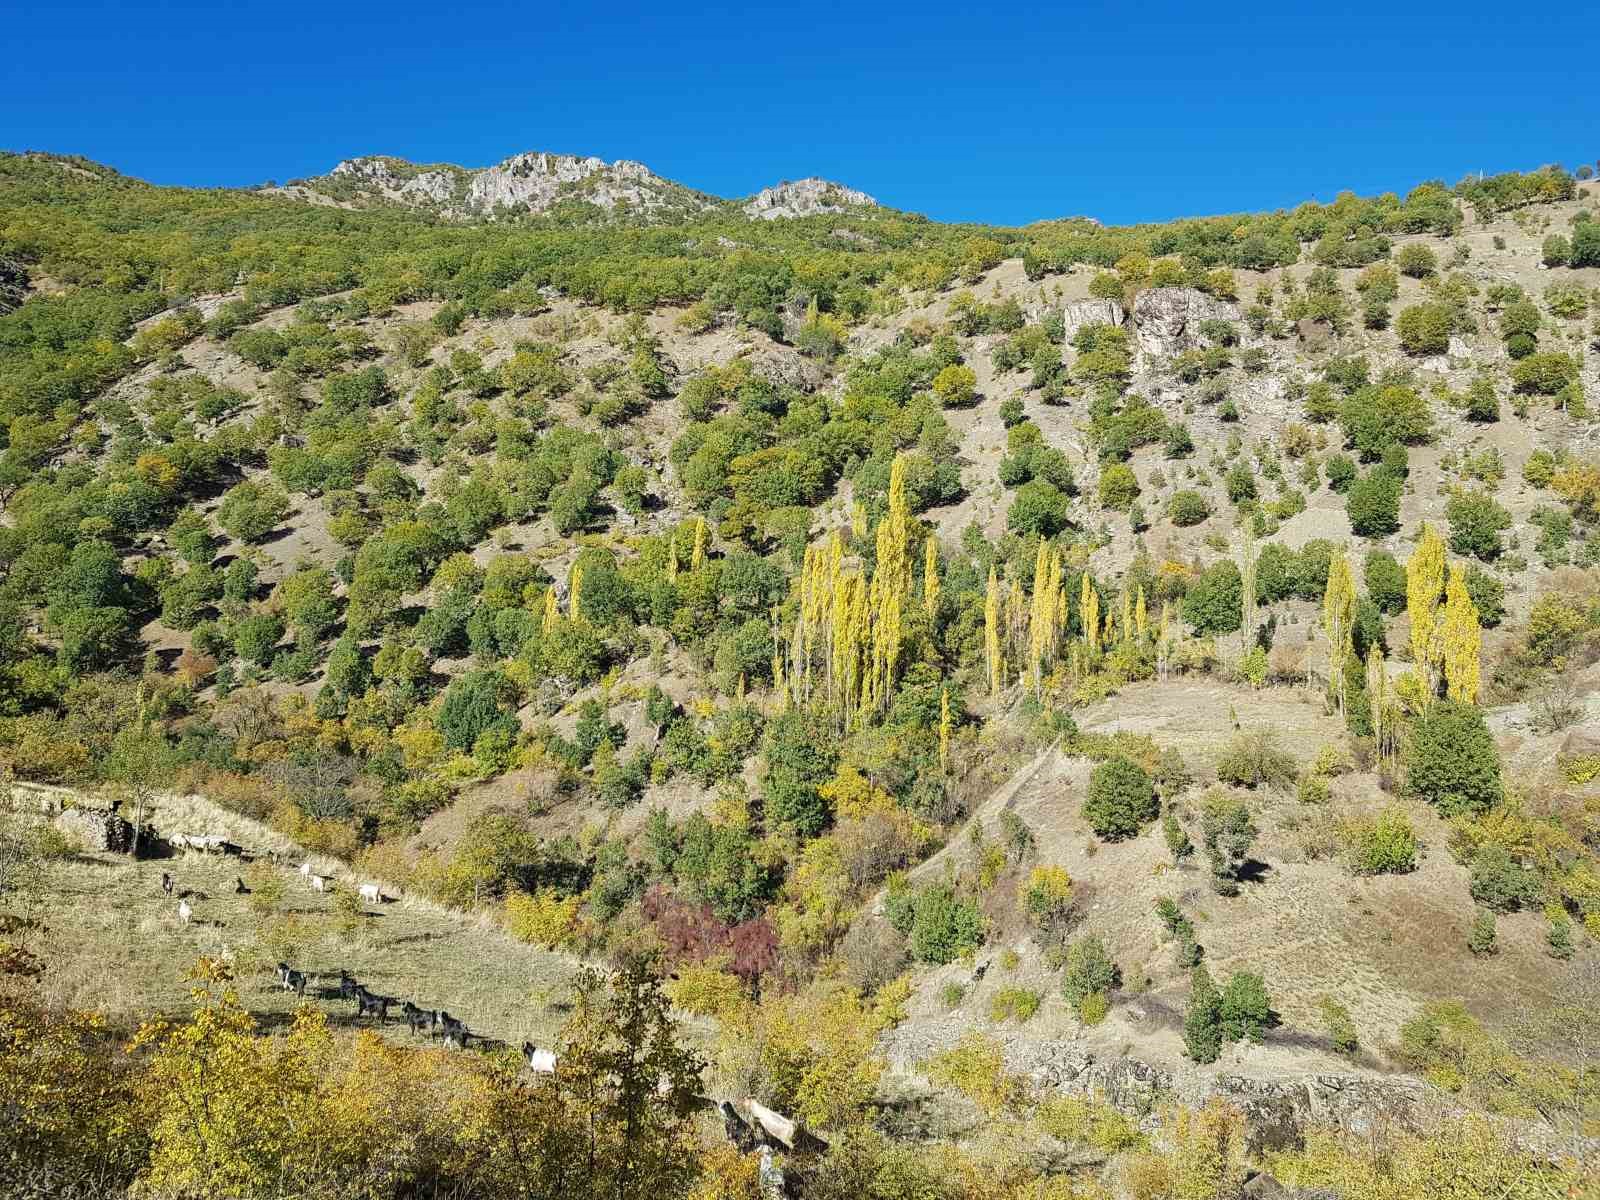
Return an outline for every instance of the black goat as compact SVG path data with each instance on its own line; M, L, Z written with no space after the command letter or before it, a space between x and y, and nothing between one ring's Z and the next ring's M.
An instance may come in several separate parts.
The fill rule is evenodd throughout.
M172 895L175 884L173 877L167 872L163 871L161 875L161 887L165 895L169 897Z
M303 999L307 985L307 977L305 973L294 969L281 961L276 965L280 984L284 990L293 992Z
M340 969L339 977L338 993L341 999L348 1000L355 1004L358 1000L358 993L361 989L356 980L343 969Z
M242 877L236 877L236 883L234 891L236 895L250 895L252 890L243 882Z
M420 1009L408 999L402 1009L402 1013L413 1035L427 1032L433 1024L437 1015L434 1011Z
M390 1004L395 1003L392 998L373 993L357 984L356 991L356 999L358 1007L357 1018L372 1015L376 1015L381 1025L387 1021L387 1011Z

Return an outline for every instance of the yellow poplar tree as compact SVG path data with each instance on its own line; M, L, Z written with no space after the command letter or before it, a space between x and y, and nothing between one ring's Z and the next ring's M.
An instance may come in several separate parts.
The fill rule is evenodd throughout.
M582 623L581 601L582 566L575 563L570 574L569 597L569 615L574 623Z
M991 694L997 696L1001 690L1003 668L1001 656L1000 629L1000 593L997 572L992 563L987 582L985 605L985 650Z
M1099 598L1088 573L1081 575L1080 616L1084 643L1092 657L1098 653L1100 629Z
M1480 689L1481 631L1478 612L1467 590L1464 570L1460 563L1454 563L1450 570L1446 601L1440 628L1441 654L1449 699L1459 703L1476 704Z
M545 591L542 629L543 633L549 633L556 623L559 617L558 603L554 587L553 586Z
M698 517L696 522L691 559L691 570L697 571L704 565L706 553L706 525L703 517Z
M1407 609L1410 625L1412 656L1426 695L1430 699L1438 693L1442 666L1442 633L1439 608L1445 585L1445 549L1442 538L1431 525L1424 522L1417 546L1407 563Z
M940 581L938 571L938 551L936 538L931 535L925 540L924 570L924 609L930 621L935 617L940 593Z
M1338 702L1341 714L1345 711L1344 663L1350 649L1356 604L1356 594L1352 571L1346 554L1342 550L1331 558L1323 602L1322 623L1328 654L1328 683Z

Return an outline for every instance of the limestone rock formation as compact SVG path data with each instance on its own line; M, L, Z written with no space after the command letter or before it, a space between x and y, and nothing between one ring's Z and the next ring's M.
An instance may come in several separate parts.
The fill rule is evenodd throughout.
M850 207L875 207L878 201L865 193L821 178L809 177L796 181L785 181L761 191L743 205L743 212L748 216L767 220L846 212Z
M448 164L420 166L387 156L367 156L341 161L329 175L308 185L337 194L354 192L358 197L430 208L452 218L491 217L503 212L538 215L565 200L583 201L612 212L625 208L650 214L694 212L715 206L716 201L656 175L641 163L623 160L608 163L599 158L527 151L488 168L468 169Z
M1148 359L1165 357L1198 347L1202 341L1199 331L1200 323L1211 318L1238 322L1241 312L1236 304L1218 299L1192 288L1180 287L1151 288L1138 294L1134 302L1133 317L1137 345L1141 354Z

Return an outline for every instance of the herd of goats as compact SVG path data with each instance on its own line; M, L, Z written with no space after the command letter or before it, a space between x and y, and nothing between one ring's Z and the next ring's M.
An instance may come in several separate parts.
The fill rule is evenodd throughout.
M297 969L280 960L276 967L279 987L303 999L310 990L319 998L354 1003L357 1019L375 1018L379 1025L387 1024L391 1009L397 1008L413 1035L425 1035L457 1049L472 1047L486 1054L510 1051L507 1042L470 1032L463 1022L441 1009L424 1009L409 1001L373 992L341 967L336 986L325 986L323 975ZM775 1144L791 1150L823 1148L827 1144L794 1121L747 1097L737 1108L728 1101L700 1097L703 1107L720 1114L727 1136L743 1150L763 1150L763 1185L768 1194L781 1194L781 1174L771 1165L770 1148ZM259 856L217 835L175 834L164 839L174 849L235 856L247 862L262 856L276 863L285 863L277 853ZM554 1075L558 1062L555 1051L524 1041L520 1051L525 1066L537 1074ZM297 871L312 890L323 894L332 888L331 878L316 873L309 862L301 862ZM389 901L377 883L364 883L356 889L363 902L378 906ZM187 892L177 891L179 924L187 926L195 915ZM177 890L177 880L165 869L160 876L163 893L170 899ZM251 894L242 877L236 877L234 894Z
M509 1050L505 1042L469 1031L463 1022L441 1009L422 1009L411 1001L372 992L341 967L337 987L318 986L314 991L319 998L348 1001L355 1005L357 1020L373 1016L380 1025L388 1022L391 1008L397 1008L412 1033L437 1039L444 1045L464 1049L470 1045L486 1054ZM235 856L249 862L257 856L220 836L179 833L164 839L174 849ZM179 924L186 927L195 917L189 894L178 890L176 878L167 870L161 871L161 890L169 899L177 892L177 916ZM314 976L280 961L277 965L278 982L282 988L304 999ZM524 1041L521 1052L525 1064L536 1073L554 1074L557 1060L554 1051ZM297 871L312 891L324 894L332 889L332 878L315 872L310 862L301 862ZM377 883L362 883L356 889L362 902L378 906L388 901ZM245 895L252 893L241 876L235 879L234 894ZM271 854L272 861L280 861L278 854Z

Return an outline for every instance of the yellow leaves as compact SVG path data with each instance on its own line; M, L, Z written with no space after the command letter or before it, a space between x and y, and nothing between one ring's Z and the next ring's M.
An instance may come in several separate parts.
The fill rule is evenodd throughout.
M446 757L447 747L443 734L431 725L415 724L395 730L393 736L394 743L401 749L403 762L408 770L424 771L442 761Z
M743 1154L731 1144L720 1143L703 1152L700 1157L701 1177L689 1195L689 1200L766 1200L768 1194L762 1187L760 1177L760 1155L756 1153Z
M1023 1081L1006 1070L1002 1046L992 1038L981 1033L968 1033L955 1047L937 1054L923 1066L930 1080L958 1090L990 1117L997 1117L1020 1104L1025 1094Z
M180 481L181 474L177 466L162 455L152 452L147 452L139 456L135 462L134 471L144 482L164 493L173 491Z
M931 535L925 540L923 601L926 615L932 620L936 614L941 587L938 569L939 564L937 539Z
M1001 657L1000 626L1000 593L997 572L991 563L987 584L985 606L985 642L987 667L991 694L997 697L1003 684L1003 662Z
M894 799L888 792L872 784L854 764L846 762L840 765L834 778L819 788L820 795L832 805L837 816L843 819L859 819L876 812L888 812L896 807Z
M726 969L726 959L720 958L702 963L681 963L674 973L675 977L665 983L664 989L675 1007L686 1013L723 1020L735 1018L746 1007L747 999L743 983Z
M1441 632L1438 616L1438 605L1445 588L1445 548L1441 537L1431 525L1425 522L1422 526L1417 547L1406 564L1407 590L1407 609L1411 632L1412 658L1425 686L1425 702L1436 694L1438 677L1441 666Z
M506 896L503 907L503 922L512 937L553 950L570 942L576 929L580 899L577 895L561 896L552 889L541 889L534 893L514 891Z
M1451 569L1441 630L1441 653L1449 698L1459 703L1476 704L1480 689L1480 675L1481 633L1478 612L1468 593L1463 569L1458 562Z

